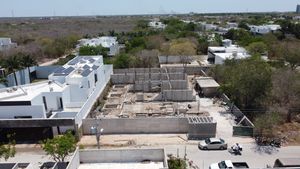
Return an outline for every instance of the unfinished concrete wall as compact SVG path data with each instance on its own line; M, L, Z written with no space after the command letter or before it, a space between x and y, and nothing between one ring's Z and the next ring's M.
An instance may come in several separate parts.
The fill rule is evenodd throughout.
M104 134L141 134L145 133L149 134L151 133L155 134L170 133L187 133L188 129L188 123L186 118L136 118L132 119L98 119L99 121L100 127L104 129ZM95 125L97 124L95 119L84 119L83 122L83 134L86 135L90 135L91 133L90 128Z
M96 125L98 120L99 128L104 128L103 134L160 134L181 133L186 133L194 138L194 139L213 137L216 135L216 124L211 117L205 117L213 120L194 125L189 123L187 118L178 118L174 117L172 118L145 118L123 119L83 119L83 135L91 135L91 127Z
M200 139L216 137L216 127L217 123L203 123L201 124L194 125L190 124L189 126L188 137L188 139L192 140L193 139L197 140Z
M191 101L195 101L195 97L192 90L166 90L162 92L164 93L160 93L158 97L155 98L155 101L176 101L180 102Z
M114 149L112 150L80 150L79 157L80 155L80 162L83 163L121 163L138 162L142 162L146 160L149 160L155 162L164 162L164 168L166 164L165 162L165 158L166 160L164 149L120 149L118 150Z
M162 74L158 73L153 73L149 74L147 73L143 74L139 73L135 74L131 73L126 73L128 74L115 74L111 75L111 79L113 84L132 84L136 82L137 81L149 81L174 80L186 80L187 78L185 74L179 73Z
M174 90L184 90L188 88L188 82L185 80L174 80L170 81L173 91Z

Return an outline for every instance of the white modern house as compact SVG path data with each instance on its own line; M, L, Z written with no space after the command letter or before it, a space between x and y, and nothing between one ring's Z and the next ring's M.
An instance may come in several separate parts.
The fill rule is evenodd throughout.
M101 36L103 37L99 37L90 39L83 39L79 40L79 45L78 43L77 48L78 48L82 46L97 46L101 45L102 47L110 49L109 50L108 56L114 56L118 54L120 49L124 45L120 45L117 40L117 37L107 36Z
M9 50L9 49L17 47L17 44L16 43L12 43L11 38L2 38L4 37L0 38L0 51Z
M255 34L266 34L272 32L272 33L277 31L281 29L281 27L282 26L273 24L271 25L262 25L258 26L254 25L249 25L250 29L250 33L251 32Z
M94 103L110 80L110 76L112 73L112 65L104 65L102 56L77 56L66 64L55 70L55 72L49 75L48 80L31 84L7 88L0 89L0 120L32 119L34 120L57 119L65 118L66 119L74 119L79 128L82 124L82 119L86 118L90 111Z
M166 25L159 21L155 20L151 21L150 21L148 25L150 27L156 29L165 29L166 27Z
M208 62L212 63L213 64L223 64L226 59L234 59L232 58L239 59L243 59L249 57L250 57L245 48L237 46L238 45L232 45L232 41L228 39L222 40L223 46L217 47L208 47Z

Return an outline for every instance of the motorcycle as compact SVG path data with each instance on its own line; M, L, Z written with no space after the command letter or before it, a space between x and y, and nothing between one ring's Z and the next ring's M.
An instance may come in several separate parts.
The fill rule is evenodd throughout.
M237 144L238 145L231 146L231 148L229 150L230 153L236 155L242 155L241 151L242 153L242 146L241 146Z

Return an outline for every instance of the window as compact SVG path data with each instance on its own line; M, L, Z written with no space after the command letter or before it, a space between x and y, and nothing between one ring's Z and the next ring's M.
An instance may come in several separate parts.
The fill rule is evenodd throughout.
M95 85L98 80L97 74L94 75L95 81Z
M63 102L62 97L59 97L59 108L62 109L63 109Z
M14 116L15 119L31 119L33 117L31 116Z
M43 102L46 112L48 108L47 107L46 97L44 95L43 98Z

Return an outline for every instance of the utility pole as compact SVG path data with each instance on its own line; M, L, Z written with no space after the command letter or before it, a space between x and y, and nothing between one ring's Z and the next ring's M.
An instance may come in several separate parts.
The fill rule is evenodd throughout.
M97 143L97 148L100 149L100 139L101 133L102 133L104 129L103 128L99 129L100 124L99 123L101 122L98 122L102 119L97 119L96 117L95 121L96 119L96 125L91 127L91 133L94 134L95 134Z

